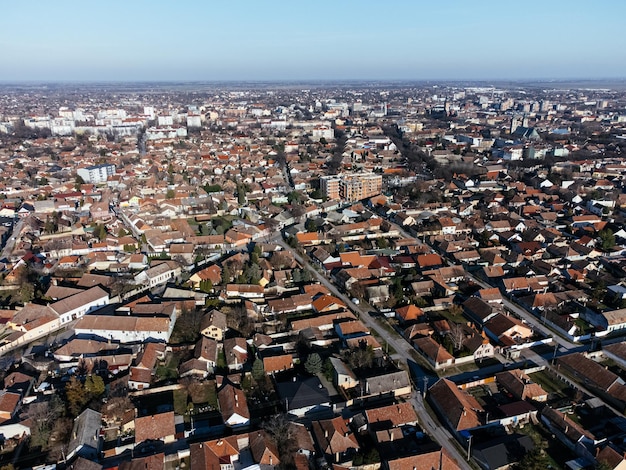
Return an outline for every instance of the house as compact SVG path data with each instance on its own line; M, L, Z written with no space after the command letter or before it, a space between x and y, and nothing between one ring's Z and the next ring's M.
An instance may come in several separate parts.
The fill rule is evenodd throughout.
M148 343L142 347L142 351L138 355L134 366L130 368L130 374L128 380L128 387L132 390L141 390L147 388L151 385L152 379L156 369L158 359L164 359L165 355L165 345L162 343Z
M385 284L379 284L381 285L370 286L366 288L366 296L370 304L375 305L379 305L384 303L388 301L390 297L390 293L389 286Z
M502 304L503 298L498 288L484 288L479 290L475 295L480 298L484 301L490 304Z
M97 336L121 343L130 343L150 341L158 341L167 342L170 336L174 326L176 315L172 314L173 318L167 317L129 316L97 315L93 314L82 317L75 325L74 329L75 335L93 336Z
M238 428L248 426L250 422L250 414L246 400L245 393L239 388L228 382L218 390L217 395L219 405L223 420L226 425L232 428Z
M350 430L342 416L331 419L316 421L312 422L312 429L313 435L321 454L325 456L328 462L347 465L349 466L354 456L359 449L359 445L354 435Z
M339 299L331 295L322 295L314 300L312 303L312 306L315 311L319 313L324 313L333 312L339 310L344 310L347 306Z
M189 280L192 282L194 289L203 289L210 281L210 285L214 286L220 284L222 279L222 269L217 265L211 265L197 272L190 276Z
M481 468L492 470L505 470L510 468L521 461L527 453L533 450L535 446L531 437L517 433L510 435L506 435L478 443L472 446L472 456Z
M312 414L318 411L329 410L331 405L328 392L317 377L302 377L296 376L290 381L277 382L276 389L281 401L285 404L285 408L289 414L299 417L303 417L308 414Z
M317 328L322 331L330 330L334 328L334 322L341 321L347 319L355 320L356 318L352 312L348 311L337 311L339 312L309 318L291 321L291 330L295 333L310 328Z
M3 390L0 393L0 424L10 420L15 417L19 409L21 402L21 393L16 393Z
M406 323L411 322L418 321L424 317L424 311L420 308L410 303L409 305L395 309L396 316L400 321L402 323Z
M427 336L427 337L416 338L412 342L416 349L425 357L435 370L444 369L454 364L455 358L442 346L431 337Z
M21 394L23 396L27 396L30 392L31 387L35 380L35 378L29 375L23 373L19 371L14 371L5 376L4 381L4 390Z
M293 357L291 354L285 354L283 355L264 357L263 362L264 369L267 374L275 374L275 373L293 369L294 366Z
M278 449L273 438L265 431L249 432L249 448L251 452L254 463L255 462L260 466L272 468L277 468L280 462Z
M617 309L619 310L606 311L602 313L602 323L605 328L609 333L622 330L626 328L626 309Z
M541 421L558 440L579 457L584 457L592 461L594 460L594 450L599 441L597 441L594 435L572 420L564 413L554 409L549 406L545 406L541 413Z
M438 450L388 460L386 466L388 470L405 470L418 469L441 470L458 470L461 468L456 461L444 447Z
M608 401L615 407L622 410L626 409L626 385L623 379L617 375L581 353L572 353L558 358L556 368L581 381L582 384Z
M491 304L476 296L472 296L464 302L462 305L465 315L477 325L481 326L498 314L500 310L497 305Z
M496 380L499 386L511 393L517 400L531 400L539 402L546 402L548 398L548 394L540 385L533 382L530 379L525 373L518 369L514 370L506 371L496 374Z
M162 261L137 274L134 279L135 283L139 285L145 285L152 288L162 285L179 278L181 274L181 269L180 264L174 261Z
M225 294L228 299L239 299L260 300L264 298L264 287L260 285L254 284L228 284L225 290Z
M225 333L228 329L227 322L227 318L225 314L218 310L214 309L202 316L200 327L200 333L204 336L215 339L217 341L222 341Z
M119 466L119 470L134 470L138 469L155 470L165 470L165 454L161 452L156 454L143 457L135 457L131 459L120 462ZM99 465L94 462L89 462L89 464L93 464L97 466L97 468L85 467L79 467L75 466L69 470L101 470L102 465Z
M533 336L533 330L519 319L511 315L498 314L490 319L483 325L484 331L490 339L504 346L510 346L522 343Z
M235 371L242 370L248 359L248 354L247 343L245 339L240 337L226 339L224 342L224 351L229 371Z
M214 440L190 444L190 466L191 470L221 469L233 469L235 464L239 463L240 456L240 452L249 447L249 439L247 434L241 434L232 436L224 437Z
M596 458L597 462L605 465L608 469L615 470L626 470L626 460L623 454L614 449L610 444L601 449L597 449Z
M206 370L211 373L212 373L217 364L218 348L218 343L215 339L204 336L202 336L196 344L194 351L194 357L197 359L206 363Z
M341 359L334 357L329 358L333 368L333 381L336 386L341 387L345 389L350 389L356 387L359 383L358 379L354 373Z
M161 440L166 444L171 443L175 441L175 420L174 411L167 412L140 417L135 417L135 445L145 441L156 440Z
M407 371L401 370L377 376L369 377L364 380L364 395L373 397L383 395L388 395L396 397L401 396L411 395L412 389Z
M482 426L483 422L482 415L484 411L482 407L475 398L458 388L456 384L445 378L440 378L428 391L428 397L430 402L451 431L458 436L461 431L469 430Z
M74 419L73 428L66 458L68 461L78 456L91 460L97 460L100 456L101 445L100 432L102 425L102 414L88 408Z
M418 425L418 418L416 412L410 402L404 402L371 409L365 411L369 431L374 433L378 430L395 428L407 425Z
M335 324L335 331L337 335L340 339L344 341L349 339L356 338L364 336L369 335L369 331L367 327L359 320L347 320L349 321L339 322Z

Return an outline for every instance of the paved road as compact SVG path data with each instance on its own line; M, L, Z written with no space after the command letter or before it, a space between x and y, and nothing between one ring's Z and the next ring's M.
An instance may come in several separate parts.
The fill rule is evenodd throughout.
M280 239L276 239L276 243L292 253L297 261L312 272L320 283L329 289L332 294L342 300L351 310L359 315L360 319L369 329L374 331L397 352L391 357L404 363L414 371L417 369L421 370L412 358L412 346L395 332L390 332L369 315L368 311L362 307L353 303L349 297L342 292L324 276L311 266L309 262ZM452 457L456 459L460 467L465 470L471 469L465 458L451 442L453 438L446 428L434 421L425 409L420 393L414 392L411 399L419 418L419 424L426 432L438 441L440 445L448 451ZM425 375L424 371L420 372Z
M19 219L17 223L13 227L10 236L7 241L0 254L0 259L9 259L15 247L16 239L20 234L23 228L25 223L25 219Z
M554 341L558 343L560 347L564 348L566 350L573 349L579 346L562 337L543 324L538 318L519 306L515 304L505 297L503 297L503 305L509 310L532 326L533 330L540 331L547 337L552 337ZM474 282L484 288L490 288L495 287L482 280L466 272L466 276Z

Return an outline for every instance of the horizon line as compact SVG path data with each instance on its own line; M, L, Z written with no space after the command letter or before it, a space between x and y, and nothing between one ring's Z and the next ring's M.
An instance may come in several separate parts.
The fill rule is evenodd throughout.
M538 83L581 82L605 82L609 81L626 82L626 76L619 77L587 78L566 77L562 78L550 78L544 77L528 78L419 78L308 78L238 79L234 78L222 79L116 79L109 80L95 79L20 79L15 80L9 79L0 79L0 85L39 84L128 84L132 83L149 84L160 84L185 83L192 84L215 83L381 83L435 83L492 82L497 83L508 82L523 83L527 82Z

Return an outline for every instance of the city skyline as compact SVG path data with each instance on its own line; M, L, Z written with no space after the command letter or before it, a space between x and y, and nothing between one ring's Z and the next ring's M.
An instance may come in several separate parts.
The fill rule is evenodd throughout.
M246 81L303 80L461 80L612 79L626 77L624 54L626 37L618 34L626 5L604 2L590 10L585 2L526 2L524 7L485 1L469 4L462 2L395 2L383 10L379 4L370 1L333 3L326 1L304 6L285 2L260 3L244 1L236 4L207 4L189 1L182 5L159 2L110 3L98 5L65 2L60 5L43 2L13 3L4 7L5 26L0 34L0 45L4 51L0 81L191 81L236 80Z

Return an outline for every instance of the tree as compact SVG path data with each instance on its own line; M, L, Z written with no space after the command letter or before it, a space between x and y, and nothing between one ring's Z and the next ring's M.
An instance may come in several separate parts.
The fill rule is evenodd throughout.
M50 437L55 421L64 415L65 409L62 401L57 395L53 395L50 401L36 402L29 405L27 416L32 422L30 447L40 447L44 449L48 447L50 443Z
M105 385L102 377L96 374L92 374L87 377L84 385L85 391L90 397L90 399L97 398L104 394L105 390Z
M75 179L75 186L74 186L77 191L79 191L81 190L81 186L86 183L85 182L84 179L79 175L77 175Z
M264 368L263 361L257 358L253 363L251 372L253 377L256 381L258 381L262 380L265 376L265 372Z
M307 231L308 232L316 232L317 230L317 225L313 219L307 219L305 222L305 228Z
M209 279L205 279L207 280L202 280L199 285L200 289L202 292L209 293L213 291L213 284L211 280Z
M271 419L263 423L263 428L270 436L276 445L281 463L281 468L293 468L293 457L296 453L298 449L296 438L293 425L283 413L272 417Z
M601 248L605 251L610 251L615 245L615 237L611 229L604 229L599 232L599 236L601 241Z
M168 189L166 193L166 199L173 199L175 196L175 191L172 189Z
M90 399L89 395L86 391L84 385L73 375L65 387L65 393L68 405L68 410L72 416L78 416L82 410L84 406L88 403Z
M311 353L307 358L304 366L306 371L312 375L317 375L322 371L323 363L322 359L318 353Z
M459 351L463 348L463 344L465 340L465 333L462 325L458 323L450 322L450 328L449 337L453 345L455 351Z
M102 241L106 238L107 234L106 227L102 224L97 224L95 225L93 233L94 237L96 237L101 241Z
M366 347L358 347L346 352L344 356L347 360L348 365L353 369L366 369L371 368L373 364L374 354L373 349L370 345Z

